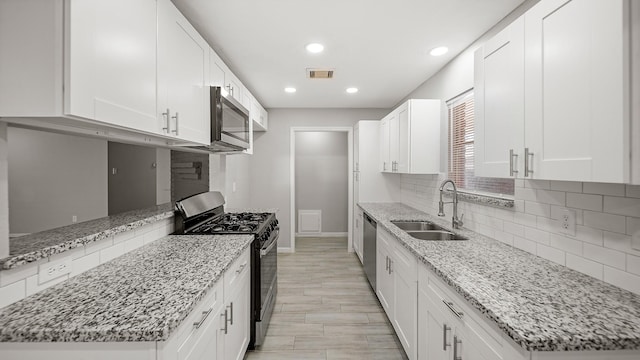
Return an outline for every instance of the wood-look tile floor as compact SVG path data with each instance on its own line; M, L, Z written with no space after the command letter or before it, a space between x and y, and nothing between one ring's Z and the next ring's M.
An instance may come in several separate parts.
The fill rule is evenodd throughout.
M347 253L347 238L297 238L295 254L278 254L278 293L275 308L264 344L258 349L247 353L246 360L284 360L293 359L330 360L347 359L351 360L368 359L395 360L407 359L390 323L369 285L356 253Z

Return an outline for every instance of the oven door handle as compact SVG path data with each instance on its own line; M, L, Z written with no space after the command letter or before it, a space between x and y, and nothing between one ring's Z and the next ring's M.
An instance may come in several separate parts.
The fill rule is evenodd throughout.
M261 249L260 252L260 256L261 258L269 253L277 244L277 239L279 234L279 230L275 230L276 233L275 238L271 243L266 249Z

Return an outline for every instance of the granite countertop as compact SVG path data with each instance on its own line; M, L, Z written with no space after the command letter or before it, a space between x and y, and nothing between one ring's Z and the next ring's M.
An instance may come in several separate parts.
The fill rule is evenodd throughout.
M640 296L508 245L464 229L456 230L458 234L469 237L469 241L427 241L414 239L389 221L394 220L428 220L450 229L452 224L440 218L434 217L400 203L360 203L360 207L377 221L378 225L389 231L408 249L474 307L495 323L512 339L526 350L535 351L640 349Z
M9 247L11 252L8 257L0 259L0 270L7 270L85 245L92 242L168 218L173 217L174 209L172 203L168 203L140 210L136 210L70 225L11 239Z
M218 280L229 266L253 241L253 235L232 235L184 236L172 235L153 242L48 289L40 292L0 310L0 342L54 342L161 341L166 340Z

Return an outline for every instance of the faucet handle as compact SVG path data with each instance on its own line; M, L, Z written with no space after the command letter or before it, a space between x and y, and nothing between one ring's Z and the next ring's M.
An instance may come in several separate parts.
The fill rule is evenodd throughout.
M439 201L438 216L442 217L445 216L444 209L444 203L441 201Z

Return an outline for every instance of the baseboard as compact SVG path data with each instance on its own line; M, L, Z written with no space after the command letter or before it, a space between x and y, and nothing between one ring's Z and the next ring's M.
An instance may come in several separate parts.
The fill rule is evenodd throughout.
M278 247L277 250L278 253L293 253L291 247Z
M347 237L349 233L345 232L320 232L318 233L296 233L295 236L298 237Z

